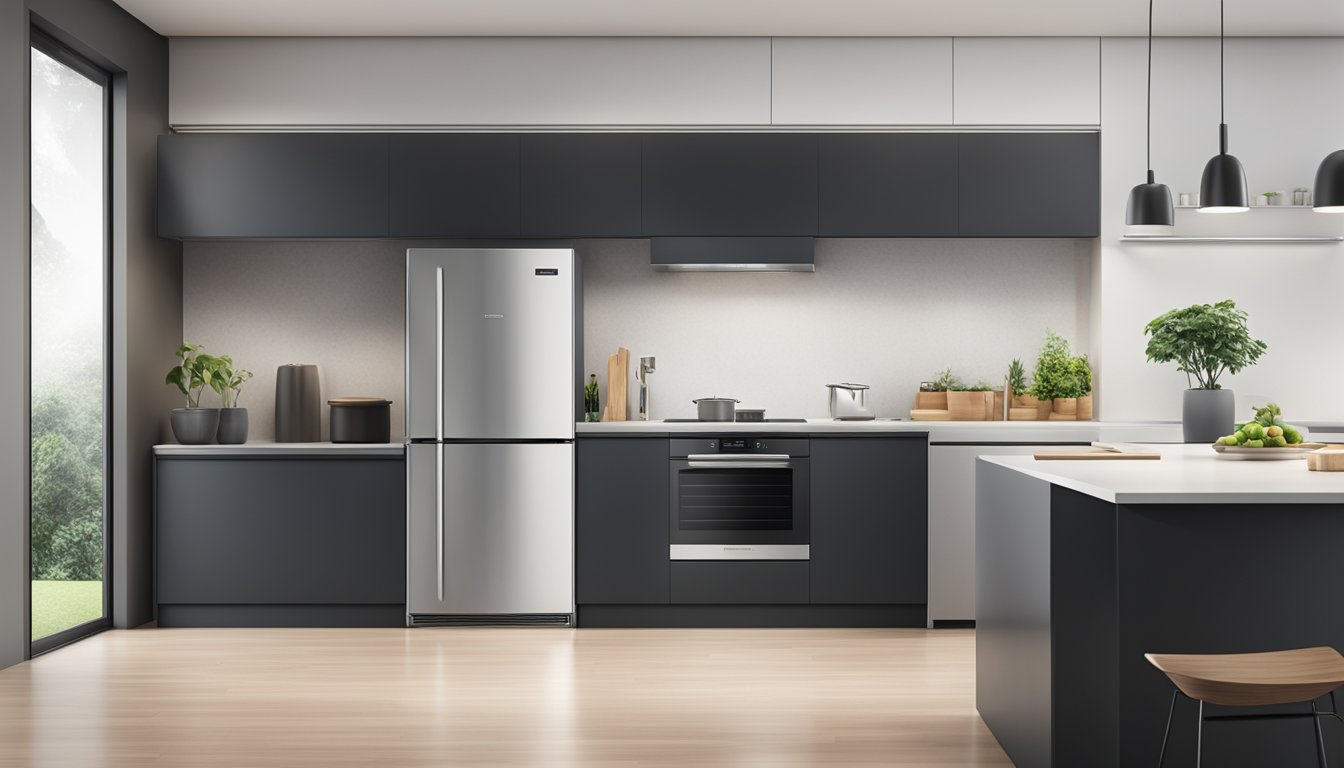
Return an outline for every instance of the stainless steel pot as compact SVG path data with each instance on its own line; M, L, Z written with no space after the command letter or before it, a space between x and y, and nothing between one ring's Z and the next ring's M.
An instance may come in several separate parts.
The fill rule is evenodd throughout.
M829 411L831 418L839 420L872 420L875 416L873 411L866 402L866 394L869 389L868 385L851 383L828 384L829 394Z
M735 420L735 405L741 401L731 398L709 397L691 401L697 406L697 418L702 421L731 422Z

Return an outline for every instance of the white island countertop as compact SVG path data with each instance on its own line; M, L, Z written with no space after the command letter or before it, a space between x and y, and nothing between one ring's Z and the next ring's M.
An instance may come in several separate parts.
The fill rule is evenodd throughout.
M1161 460L1058 460L1038 461L1030 456L980 456L980 462L1003 466L1030 476L1116 504L1325 504L1344 503L1344 472L1319 472L1307 470L1304 457L1280 461L1219 460L1210 445L1155 445L1150 447L1162 453Z
M629 421L577 423L576 435L651 435L761 433L784 434L867 434L927 432L931 443L961 443L968 444L1023 443L1028 444L1110 442L1178 442L1182 439L1181 424L1174 422L968 421L962 422L893 420L837 421L832 419L817 418L799 422L699 422Z

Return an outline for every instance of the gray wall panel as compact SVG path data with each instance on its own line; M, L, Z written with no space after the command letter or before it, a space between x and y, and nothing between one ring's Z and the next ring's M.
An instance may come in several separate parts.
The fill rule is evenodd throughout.
M150 544L150 447L161 440L167 412L175 400L161 381L181 335L180 246L154 236L155 136L167 130L167 42L109 0L9 0L0 9L0 102L12 106L27 104L29 10L60 37L115 74L113 90L113 315L112 450L113 619L117 627L132 627L152 619ZM18 363L0 367L0 436L0 568L0 667L23 659L28 649L28 491L27 258L6 258L0 264L0 359ZM10 108L0 117L0 252L25 255L28 250L28 152L27 109Z

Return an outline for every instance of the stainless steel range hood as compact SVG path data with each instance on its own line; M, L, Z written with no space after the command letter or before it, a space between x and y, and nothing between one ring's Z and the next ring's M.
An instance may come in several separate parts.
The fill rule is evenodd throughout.
M741 271L814 272L814 238L806 237L666 237L651 239L651 265L657 271Z

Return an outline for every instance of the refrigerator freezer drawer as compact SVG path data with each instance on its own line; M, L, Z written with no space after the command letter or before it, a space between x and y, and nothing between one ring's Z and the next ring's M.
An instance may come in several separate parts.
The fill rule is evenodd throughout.
M408 613L467 616L574 613L573 569L574 498L573 494L574 448L573 443L411 444L408 448Z

